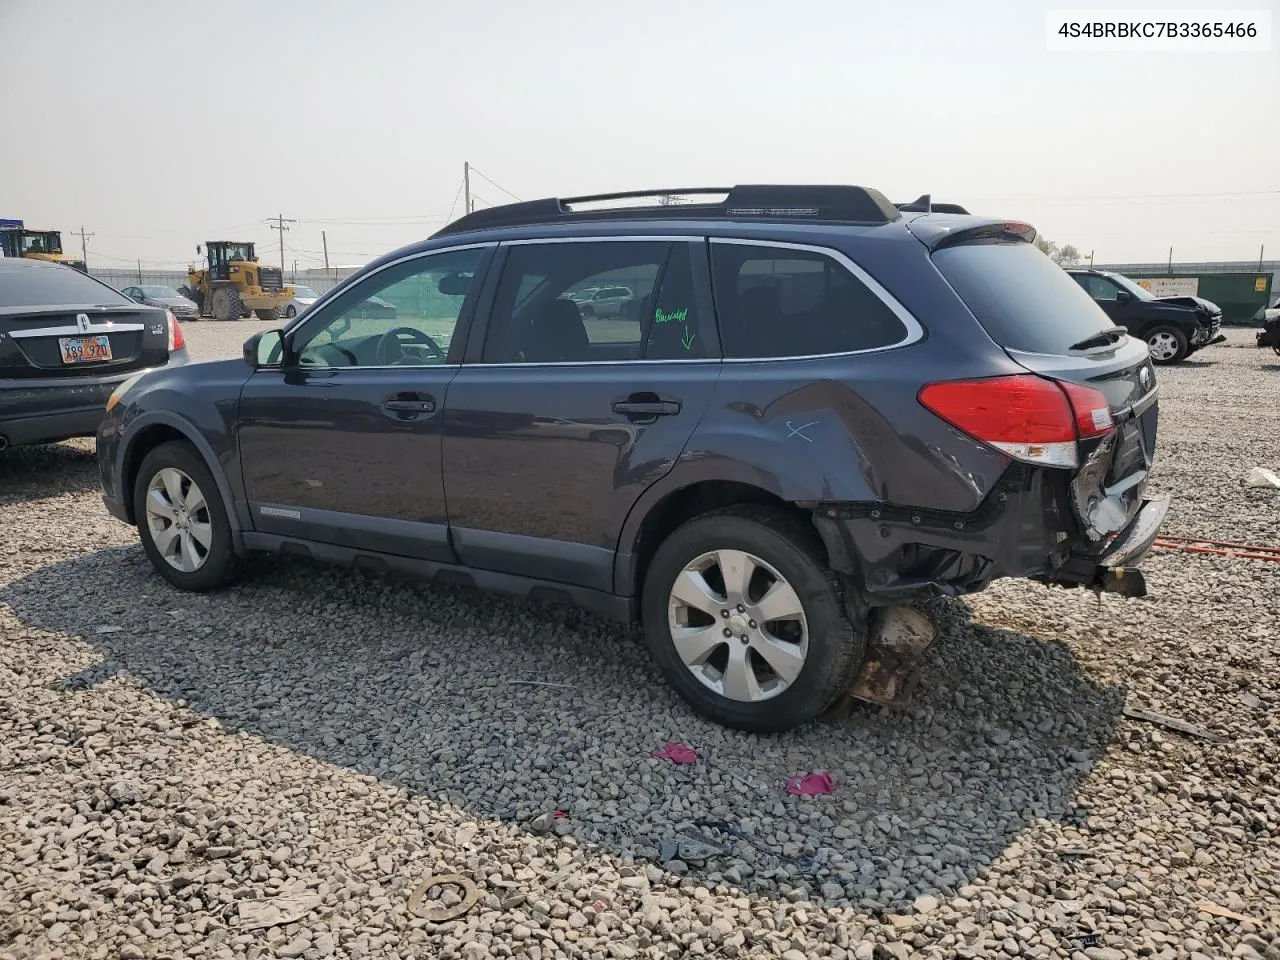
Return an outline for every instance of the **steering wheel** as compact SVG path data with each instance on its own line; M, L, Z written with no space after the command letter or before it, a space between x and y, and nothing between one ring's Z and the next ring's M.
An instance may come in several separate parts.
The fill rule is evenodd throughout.
M442 362L445 358L445 353L433 338L421 330L404 326L394 328L383 335L379 340L377 350L377 364L383 366L392 365L404 359L401 337L406 337L408 341L425 345L434 356ZM392 358L391 345L395 345L396 353Z
M332 350L338 353L348 360L350 366L359 366L359 361L355 354L349 350L337 344L330 343L318 345L315 349L316 354L326 350ZM305 354L299 359L303 364L307 364L307 358Z

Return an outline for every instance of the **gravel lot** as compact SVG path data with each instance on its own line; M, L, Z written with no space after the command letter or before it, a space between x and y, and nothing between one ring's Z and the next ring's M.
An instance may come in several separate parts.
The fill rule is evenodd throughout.
M11 452L0 458L0 957L532 957L979 957L1280 957L1280 565L1158 552L1144 564L1153 595L1138 602L1011 582L932 610L944 624L914 708L903 714L872 709L781 737L728 732L696 717L660 682L636 635L578 612L378 579L298 562L262 560L244 585L216 596L179 595L152 574L134 534L102 511L91 440ZM1280 362L1234 330L1228 342L1164 373L1158 486L1177 497L1166 532L1275 545L1280 493L1244 487L1250 466L1280 467ZM480 901L459 920L438 924L408 912L409 896L428 875L453 873L475 881ZM236 355L243 338L265 323L201 323L184 327L197 358ZM1207 727L1220 743L1124 717L1125 702ZM833 796L790 798L784 778L826 769L836 782ZM694 746L698 763L680 768L648 754L670 739ZM721 849L672 851L670 842L694 833Z

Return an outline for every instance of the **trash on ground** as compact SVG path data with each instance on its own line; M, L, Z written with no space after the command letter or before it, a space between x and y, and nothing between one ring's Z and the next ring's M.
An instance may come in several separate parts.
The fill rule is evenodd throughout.
M779 860L788 862L796 866L800 871L806 871L821 863L821 858L817 856L792 857L775 848L761 842L746 832L725 821L703 821L698 824L700 827L712 829L743 841L760 852Z
M726 855L729 851L725 846L718 844L703 836L689 833L662 841L659 846L659 860L663 863L676 859L689 863L701 863L709 859Z
M1246 478L1247 485L1251 487L1260 488L1280 489L1280 476L1270 470L1260 467L1256 467L1251 469Z
M479 898L479 892L472 880L457 874L429 876L411 893L407 903L407 910L412 915L436 923L442 923L461 917L473 907ZM439 886L457 886L462 888L463 894L460 902L452 906L422 907L423 898L428 891Z
M829 794L833 793L834 785L828 772L819 772L813 774L789 778L786 782L787 793L794 796L808 796Z
M1130 718L1155 724L1180 733L1218 743L1226 742L1226 738L1208 729L1171 716L1131 706L1126 704L1123 709L1124 715Z
M1254 918L1246 916L1223 907L1210 901L1200 901L1195 904L1195 908L1202 912L1218 917L1235 920L1241 922L1255 924L1259 922Z
M652 751L651 756L662 759L666 759L677 764L693 764L697 759L697 754L693 749L685 745L673 742L668 742L660 749Z
M522 680L506 680L505 683L512 685L524 685L568 689L575 689L574 685L563 683L544 681Z
M247 931L285 925L299 921L312 911L319 907L322 901L320 895L308 892L275 897L268 899L241 901L237 903L239 922L237 929L241 931Z
M95 632L100 635L122 632L124 628L120 626L112 625L100 625L95 627Z

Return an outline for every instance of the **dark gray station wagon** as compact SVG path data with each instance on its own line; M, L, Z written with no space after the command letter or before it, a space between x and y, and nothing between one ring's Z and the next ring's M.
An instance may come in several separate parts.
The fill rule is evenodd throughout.
M690 192L700 203L618 206L656 193L535 201L479 211L364 268L285 328L251 338L242 358L153 373L116 391L98 441L107 508L137 529L156 570L177 587L204 591L228 583L246 552L274 550L585 606L625 621L639 620L668 682L697 709L724 723L752 730L782 730L813 718L849 696L899 703L928 641L905 605L925 597L978 591L1000 576L1141 595L1145 588L1134 564L1154 540L1168 503L1143 497L1156 436L1157 386L1145 344L1124 335L1069 276L1035 249L1033 228L918 201L898 207L873 190L839 186L748 186ZM626 288L636 308L585 317L586 290Z

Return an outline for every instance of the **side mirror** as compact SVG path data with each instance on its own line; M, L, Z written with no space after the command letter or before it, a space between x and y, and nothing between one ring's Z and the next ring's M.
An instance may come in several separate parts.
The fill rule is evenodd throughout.
M1116 298L1118 302L1127 302L1132 300L1132 294L1126 290L1118 290Z
M248 366L255 370L267 367L281 367L284 349L283 334L281 330L271 330L255 334L245 341L243 348L243 359Z
M140 291L135 291L131 298L135 301L139 303L143 303L145 299L145 295Z

